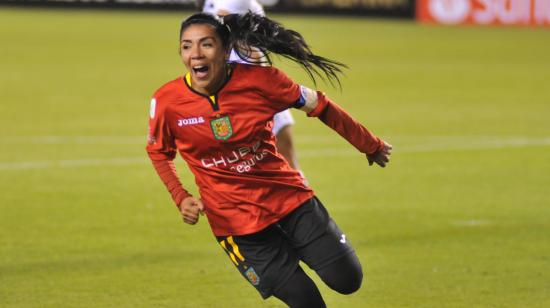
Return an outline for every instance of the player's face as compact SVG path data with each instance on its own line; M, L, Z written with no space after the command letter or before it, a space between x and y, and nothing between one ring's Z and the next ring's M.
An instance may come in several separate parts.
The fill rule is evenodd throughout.
M223 83L226 77L226 64L227 52L224 47L221 40L212 26L205 24L195 24L188 27L182 34L180 46L180 53L184 64L191 75L192 86L194 90L204 94L211 95L215 93Z

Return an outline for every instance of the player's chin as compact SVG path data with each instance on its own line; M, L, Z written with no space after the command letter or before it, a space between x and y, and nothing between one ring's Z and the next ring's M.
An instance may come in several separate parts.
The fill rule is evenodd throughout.
M209 88L209 85L213 82L209 79L211 78L194 78L193 81L193 87L204 88Z

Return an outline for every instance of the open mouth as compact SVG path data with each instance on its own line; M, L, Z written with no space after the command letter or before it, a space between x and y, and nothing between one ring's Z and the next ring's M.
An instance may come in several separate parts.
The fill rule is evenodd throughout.
M196 77L201 78L207 77L206 76L209 69L208 66L201 65L203 66L195 66L193 67L193 71L196 76Z

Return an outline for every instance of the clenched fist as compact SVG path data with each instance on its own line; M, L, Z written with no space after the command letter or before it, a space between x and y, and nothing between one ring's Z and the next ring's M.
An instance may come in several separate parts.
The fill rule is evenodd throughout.
M186 198L180 203L179 208L183 218L183 221L188 224L193 225L197 223L199 219L199 214L203 215L204 210L204 206L201 200L195 198L191 196Z

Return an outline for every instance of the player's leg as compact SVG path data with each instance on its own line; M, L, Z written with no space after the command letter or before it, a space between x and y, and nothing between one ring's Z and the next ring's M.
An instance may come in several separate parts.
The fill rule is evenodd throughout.
M320 278L332 289L342 294L350 294L356 292L361 286L363 278L362 266L356 254L354 252L346 254L330 263L315 269Z
M313 198L285 217L278 223L288 238L290 244L296 249L301 260L314 270L329 287L342 294L351 294L360 288L363 277L361 265L349 240L330 217L319 199Z
M241 236L220 236L216 237L218 241L239 271L259 292L264 299L274 295L292 307L314 307L324 307L324 302L315 284L303 271L299 266L299 260L295 250L289 245L286 239L281 233L278 226L275 224L257 233Z
M285 284L275 291L273 295L278 298L290 307L296 308L300 307L309 308L320 308L327 307L317 287L310 277L305 273L301 267L297 267L295 272Z

